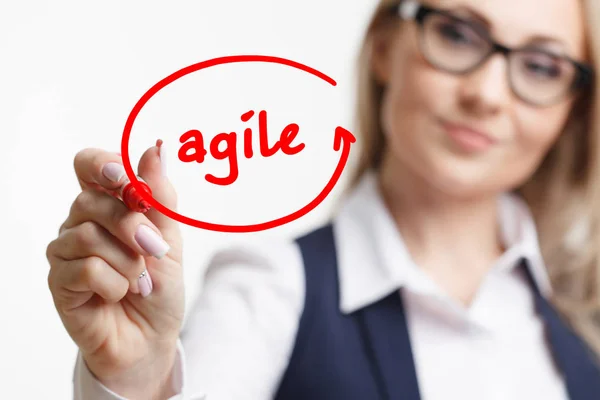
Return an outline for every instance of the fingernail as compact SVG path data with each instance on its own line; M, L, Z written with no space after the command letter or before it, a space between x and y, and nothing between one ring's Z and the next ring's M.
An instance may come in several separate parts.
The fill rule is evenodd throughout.
M170 247L155 231L146 225L142 224L138 226L138 227L134 237L137 243L147 252L156 258L160 259L169 251Z
M102 170L103 175L109 180L114 182L118 182L126 173L124 168L121 164L114 162L110 162L105 165Z
M164 146L164 145L161 140L161 142L159 148L159 154L161 169L161 173L163 177L167 177L167 171L166 152Z
M147 270L144 270L138 279L138 286L139 284L140 293L142 297L146 297L152 292L153 288L153 284L150 276Z

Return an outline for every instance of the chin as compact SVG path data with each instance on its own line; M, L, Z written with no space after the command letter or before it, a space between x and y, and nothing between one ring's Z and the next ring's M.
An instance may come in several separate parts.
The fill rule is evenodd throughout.
M483 186L477 182L473 182L462 179L447 179L443 180L437 180L430 183L439 191L450 197L460 199L465 199L488 195L492 193L484 188Z
M438 158L437 160L429 160L428 174L424 177L432 187L448 196L459 198L470 198L484 195L491 195L495 192L497 188L491 187L494 182L493 178L488 176L485 172L486 168L480 165L462 160Z

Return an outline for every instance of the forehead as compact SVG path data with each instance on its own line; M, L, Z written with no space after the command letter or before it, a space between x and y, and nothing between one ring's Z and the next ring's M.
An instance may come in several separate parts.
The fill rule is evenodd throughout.
M457 8L462 7L473 10L484 17L490 22L492 35L498 40L509 46L517 46L527 43L531 37L536 36L552 37L563 44L559 47L570 55L580 57L584 54L585 42L585 21L583 10L582 0L426 0L427 5L449 8Z

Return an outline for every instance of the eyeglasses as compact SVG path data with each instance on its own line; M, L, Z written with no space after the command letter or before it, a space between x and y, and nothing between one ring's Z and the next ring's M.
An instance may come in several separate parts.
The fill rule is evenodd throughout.
M590 66L569 58L538 47L527 46L519 48L509 48L493 40L487 30L479 24L462 19L447 10L438 9L423 5L416 1L406 0L393 6L390 11L405 20L414 20L419 26L419 42L420 50L427 61L434 67L440 70L455 74L466 74L476 69L495 53L502 53L507 59L507 69L509 85L517 97L530 104L537 106L547 106L555 103L590 84L594 73Z

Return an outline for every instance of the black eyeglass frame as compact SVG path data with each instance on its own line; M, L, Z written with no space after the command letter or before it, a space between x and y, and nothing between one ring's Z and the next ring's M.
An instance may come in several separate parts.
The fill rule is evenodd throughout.
M468 22L453 14L450 10L435 8L413 0L403 0L396 3L389 7L389 12L395 16L399 16L404 20L414 20L420 28L420 43L421 49L425 48L423 42L424 34L423 30L426 18L431 15L436 14L467 24L484 38L490 45L490 50L479 62L465 70L456 71L444 68L436 64L435 67L447 72L458 75L467 74L477 69L496 53L500 53L508 60L510 54L534 50L546 54L551 57L564 60L572 64L575 68L575 76L569 88L563 93L556 96L556 98L546 103L533 103L541 106L548 105L558 101L565 96L576 92L591 84L594 78L594 73L593 69L590 65L573 59L567 56L537 48L524 47L514 48L506 46L498 42L492 37L488 31ZM526 102L532 103L532 101L522 98L513 87L513 91ZM512 80L509 76L509 82L512 87Z

